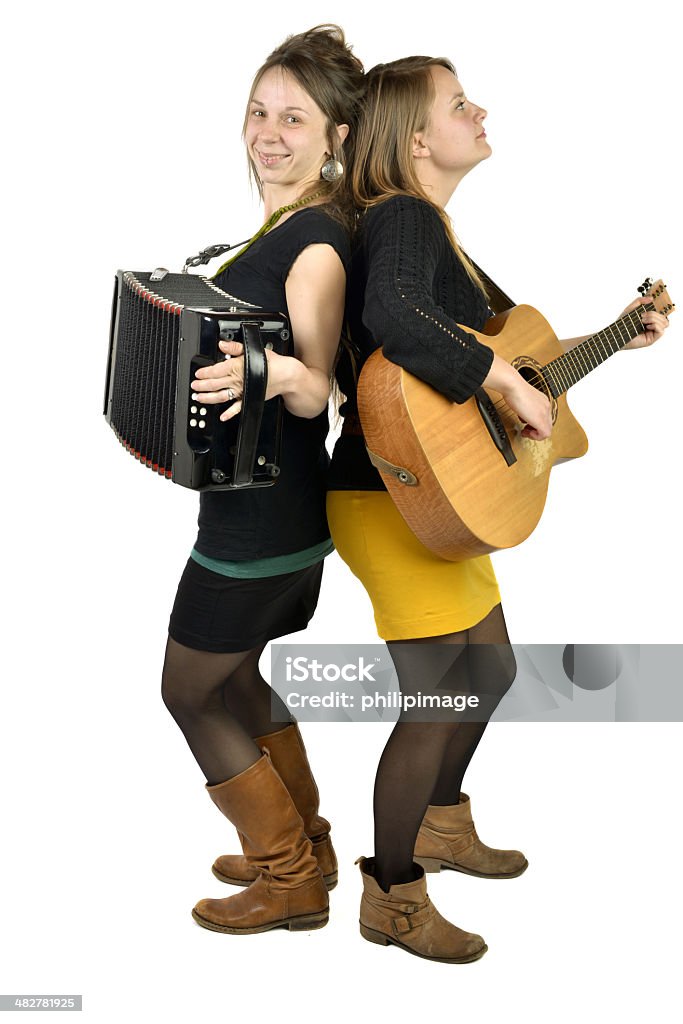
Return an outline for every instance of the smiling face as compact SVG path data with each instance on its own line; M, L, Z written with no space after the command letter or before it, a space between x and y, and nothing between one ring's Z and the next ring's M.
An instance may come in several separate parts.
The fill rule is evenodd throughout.
M466 173L491 154L491 148L487 140L483 125L487 112L466 98L462 87L453 73L441 66L433 66L430 71L435 91L434 98L427 127L416 134L413 155L417 163L418 177L442 196L448 191L443 206L456 186Z
M244 135L248 152L264 190L275 189L278 193L291 192L295 198L309 185L320 180L320 169L330 154L326 117L316 103L291 74L282 68L274 67L266 71L257 84L248 110ZM349 128L338 125L338 136L343 140Z

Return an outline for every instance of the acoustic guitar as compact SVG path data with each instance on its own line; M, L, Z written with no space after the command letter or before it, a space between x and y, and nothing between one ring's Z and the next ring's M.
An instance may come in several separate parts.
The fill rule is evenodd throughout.
M483 388L465 403L456 404L402 368L384 358L380 348L369 357L361 372L358 388L358 411L370 459L379 471L392 498L411 530L426 547L447 560L458 561L517 545L532 533L541 517L546 500L550 470L557 463L582 456L588 448L587 437L567 406L566 391L643 331L639 313L649 309L668 314L674 307L661 280L653 284L648 279L639 290L650 300L565 353L547 320L531 306L519 305L489 319L481 332L462 328L513 365L527 380L546 394L551 403L553 424L551 436L539 442L520 435L524 426L499 393Z

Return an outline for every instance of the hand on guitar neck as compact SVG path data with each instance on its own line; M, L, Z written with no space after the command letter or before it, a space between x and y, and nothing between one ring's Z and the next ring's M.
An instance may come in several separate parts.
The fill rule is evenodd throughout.
M495 353L492 366L484 382L484 387L493 389L501 394L507 404L525 425L521 435L538 441L549 437L552 429L551 406L546 395L526 381L512 365Z
M483 385L499 392L507 404L526 425L522 431L522 436L538 441L550 437L552 426L550 403L545 395L526 381L511 364L496 354ZM649 346L661 337L668 326L668 316L651 308L640 315L644 331L625 345L623 349L636 349ZM620 315L619 319L642 305L650 303L650 296L645 295L631 302ZM560 341L563 350L568 351L586 340L587 336Z
M659 339L669 325L668 316L655 310L646 310L641 316L641 321L645 329L643 333L639 334L624 346L622 350L637 349L649 346ZM619 316L622 317L642 305L650 302L650 296L646 295L631 303Z
M644 312L641 317L641 321L645 330L622 347L621 351L638 349L648 347L661 338L669 324L668 315L652 309ZM633 301L623 310L618 319L637 309L641 305L648 304L651 300L649 296L645 295ZM586 340L591 335L558 341L566 353Z

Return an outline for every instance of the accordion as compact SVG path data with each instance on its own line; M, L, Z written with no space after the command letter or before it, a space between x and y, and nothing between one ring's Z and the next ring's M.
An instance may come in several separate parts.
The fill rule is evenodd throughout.
M118 271L115 282L103 413L120 441L142 464L178 484L197 490L219 490L273 485L279 473L282 416L282 400L278 397L265 402L267 375L266 347L285 355L291 354L290 330L285 315L267 312L229 295L204 277L186 274L171 274L161 269L148 273ZM220 340L240 341L244 347L244 384L241 413L227 422L219 420L224 406L204 405L192 386L196 370L225 358L218 346Z

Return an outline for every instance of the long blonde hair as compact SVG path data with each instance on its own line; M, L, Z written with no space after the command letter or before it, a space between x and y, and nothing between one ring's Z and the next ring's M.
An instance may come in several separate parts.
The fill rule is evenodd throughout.
M454 65L445 58L413 56L373 67L365 76L366 89L362 112L357 131L354 162L351 179L352 198L358 209L364 210L397 195L416 196L431 205L440 217L450 243L473 282L486 294L486 290L476 270L458 242L450 219L443 208L431 199L419 181L412 153L414 134L427 128L435 94L435 88L431 73L431 67L440 66L455 74Z

